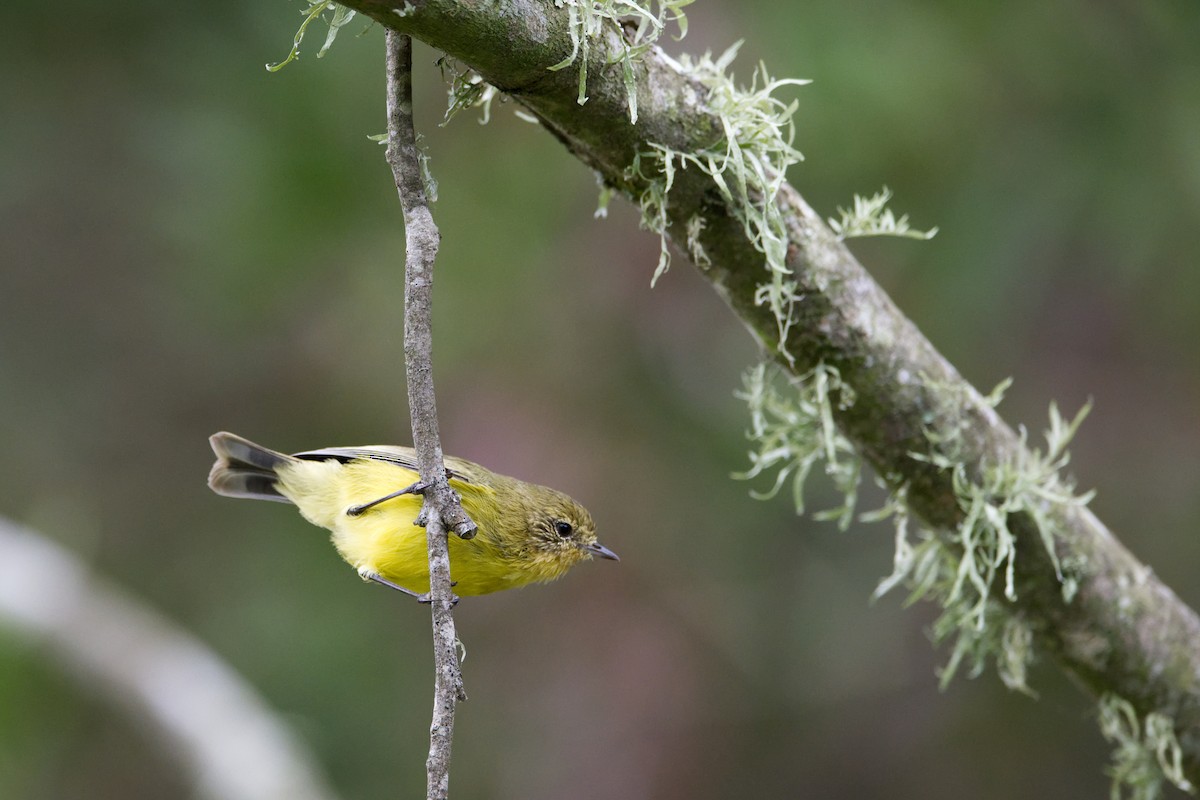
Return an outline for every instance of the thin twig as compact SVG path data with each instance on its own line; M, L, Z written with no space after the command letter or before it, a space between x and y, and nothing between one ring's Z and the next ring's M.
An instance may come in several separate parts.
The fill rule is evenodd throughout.
M404 346L411 422L421 481L424 485L424 505L416 523L425 525L427 531L435 670L435 692L427 772L427 797L431 800L442 800L448 796L449 771L456 703L466 699L457 653L447 534L451 530L466 539L475 535L475 525L465 513L446 476L438 426L431 360L431 305L433 265L441 238L429 209L419 163L412 111L411 38L388 30L386 38L388 143L387 155L403 209L406 238L405 317Z

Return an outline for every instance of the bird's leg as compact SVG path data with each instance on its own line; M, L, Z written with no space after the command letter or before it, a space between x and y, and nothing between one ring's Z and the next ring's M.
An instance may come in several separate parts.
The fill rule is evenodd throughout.
M358 516L373 507L388 500L408 494L422 494L427 487L424 482L418 481L408 486L384 496L363 504L352 506L345 513L349 516Z
M345 511L348 516L358 516L374 506L403 495L408 494L422 495L428 487L427 483L419 480L410 485L384 496L363 504L352 506ZM445 472L447 480L458 476L447 468Z
M418 603L425 604L430 604L432 600L430 592L419 594L390 581L374 573L363 573L363 577L368 580L375 582L416 599ZM459 597L451 595L451 605L454 606L459 602Z
M375 573L365 572L359 572L363 578L380 584L414 598L420 602L429 603L427 599L428 594L423 595L412 591L388 580Z

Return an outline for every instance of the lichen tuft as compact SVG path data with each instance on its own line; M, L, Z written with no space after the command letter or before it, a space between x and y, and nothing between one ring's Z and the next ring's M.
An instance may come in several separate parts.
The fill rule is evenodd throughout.
M652 0L642 3L631 0L554 0L556 7L567 9L569 18L568 28L573 50L560 62L552 66L550 70L562 70L578 62L579 66L578 104L583 105L587 100L588 64L592 42L603 34L606 29L620 31L621 51L613 63L620 62L631 123L636 123L638 118L638 102L635 77L633 71L634 62L655 44L671 22L675 23L679 32L677 38L681 39L687 34L687 19L683 9L695 0L658 0L656 12Z
M790 480L792 502L798 515L805 512L804 487L814 465L821 464L843 498L842 505L817 513L816 518L836 521L841 529L846 529L853 519L862 464L853 446L833 423L834 404L844 408L853 403L853 394L842 382L836 369L820 364L799 378L790 377L775 364L761 363L747 370L743 378L743 389L735 395L745 401L750 411L751 426L746 436L756 448L749 453L750 468L733 476L746 481L774 471L774 482L766 492L750 491L754 498L764 500L774 498Z
M666 240L670 224L669 199L676 169L696 168L709 178L754 247L763 255L767 276L756 292L755 303L768 306L777 322L779 351L789 362L793 361L784 344L793 324L797 285L786 263L788 239L786 218L776 199L786 179L786 169L804 158L793 146L795 101L788 103L774 96L778 88L808 84L806 79L773 79L761 63L748 88L739 87L727 72L741 45L739 41L715 59L708 53L696 60L684 55L674 66L707 90L702 102L720 123L722 135L712 146L685 152L660 143L650 143L650 149L636 155L626 177L645 186L638 199L644 227L661 236L660 258L652 279L652 285L669 269L670 255ZM693 218L686 221L689 252L694 256L704 250L697 247L702 224Z
M927 433L932 453L911 455L949 472L963 520L948 537L921 529L916 542L910 540L910 523L905 504L907 487L897 488L884 508L869 517L875 519L892 518L897 529L893 572L880 583L874 595L878 598L902 583L910 587L909 603L924 597L938 602L943 610L933 627L935 640L955 639L949 660L939 673L942 686L948 685L963 664L968 664L970 677L979 675L989 659L996 662L998 674L1007 687L1029 693L1025 669L1033 658L1032 629L1013 613L1010 603L1015 600L1016 537L1009 523L1015 515L1025 515L1035 524L1068 603L1074 597L1084 565L1077 560L1059 561L1055 544L1055 523L1046 510L1053 504L1084 505L1093 494L1075 495L1073 483L1060 472L1070 459L1066 447L1089 410L1088 404L1069 423L1052 403L1044 450L1025 446L1025 432L1013 462L985 468L977 478L968 475L960 432ZM1004 381L984 401L997 405L1011 381Z
M1183 774L1181 749L1176 736L1174 721L1167 715L1151 711L1139 722L1137 711L1128 700L1110 693L1099 699L1098 718L1102 735L1114 745L1109 773L1112 779L1110 794L1111 800L1158 800L1162 795L1162 785L1164 778L1186 793L1195 793L1195 788Z
M849 209L838 207L839 218L828 218L828 223L840 241L857 237L890 236L928 240L934 237L938 231L936 227L925 231L917 230L910 227L907 214L897 218L894 213L887 205L892 196L891 190L885 186L879 192L869 198L855 194L853 198L853 206Z
M322 58L333 44L341 28L352 20L356 14L355 11L331 0L309 0L307 6L301 13L304 17L294 37L292 46L286 58L279 62L265 65L269 72L276 72L300 57L300 47L309 27L315 20L324 18L327 12L331 15L327 20L328 30L326 38L316 56Z
M448 98L446 111L441 125L445 127L459 112L472 108L480 108L479 125L486 125L490 120L492 103L501 94L496 88L484 81L478 73L464 66L449 56L444 55L436 62L448 86L447 91Z

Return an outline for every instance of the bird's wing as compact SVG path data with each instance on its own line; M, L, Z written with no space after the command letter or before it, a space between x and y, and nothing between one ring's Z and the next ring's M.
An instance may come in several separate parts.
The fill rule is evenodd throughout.
M417 473L419 469L415 453L411 448L396 446L372 446L368 447L332 447L292 454L295 458L319 461L332 459L344 463L357 459L372 459L394 464ZM447 467L447 477L467 483L473 482L461 472Z

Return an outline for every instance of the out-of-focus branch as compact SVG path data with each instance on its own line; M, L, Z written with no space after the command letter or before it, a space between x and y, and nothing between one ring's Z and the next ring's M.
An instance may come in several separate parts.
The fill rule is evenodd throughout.
M189 773L199 795L212 800L336 800L313 766L315 759L304 750L251 686L206 646L145 605L94 574L70 552L32 530L0 518L0 625L13 628L46 649L47 654L91 691L104 687L103 695L163 732L169 756L178 758Z
M430 800L442 800L448 796L449 771L456 703L466 698L458 659L447 535L450 530L467 539L474 535L475 528L447 481L441 447L432 374L432 343L431 324L433 265L441 238L428 207L420 166L412 115L411 38L389 30L386 36L388 142L387 159L392 170L403 209L406 237L406 271L404 345L411 422L425 504L418 519L427 530L435 670L435 693L427 771L427 795Z
M787 232L786 265L794 299L785 340L780 343L777 315L757 296L764 279L764 260L733 205L698 168L676 170L663 225L677 242L684 243L687 223L697 218L705 224L693 234L706 256L702 272L770 353L788 352L782 366L798 377L820 363L835 370L856 400L833 408L838 427L892 487L904 487L909 506L935 529L953 530L964 518L951 471L938 465L939 457L951 459L973 477L1032 457L1021 439L909 322L795 189L785 184L774 200ZM623 32L611 25L590 45L586 105L578 104L578 64L556 71L549 70L573 52L571 10L542 0L470 5L452 0L409 0L400 7L380 0L345 0L346 5L448 53L521 103L578 158L626 196L639 200L657 177L630 169L636 155L660 146L681 153L702 152L723 140L722 120L708 104L706 86L654 47L623 71ZM1009 522L1017 538L1015 598L1007 607L1029 622L1038 642L1094 694L1125 697L1141 715L1162 714L1174 721L1187 778L1200 784L1200 618L1127 551L1086 507L1047 499L1039 510L1044 527L1019 514ZM1057 563L1079 564L1078 591L1067 600L1041 535L1051 530ZM629 122L627 84L637 93L638 122Z

